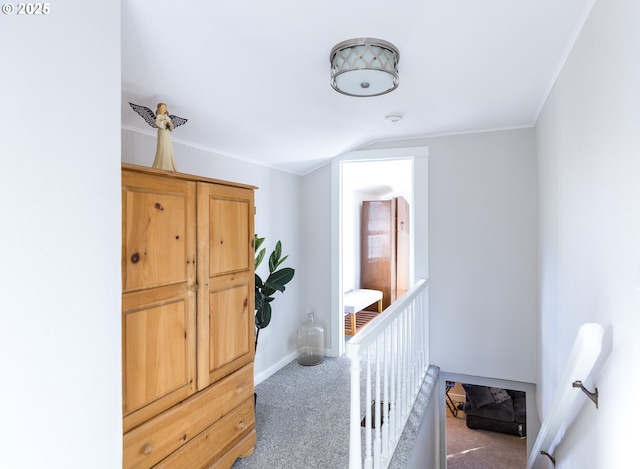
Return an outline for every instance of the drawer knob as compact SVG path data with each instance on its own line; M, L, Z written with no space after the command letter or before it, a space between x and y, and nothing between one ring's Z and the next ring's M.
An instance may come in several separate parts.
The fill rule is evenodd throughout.
M236 389L236 393L239 394L241 394L243 392L243 388L242 386L238 386Z
M141 452L145 455L149 455L152 453L153 449L153 445L151 444L147 444L143 446Z
M241 430L245 430L247 427L243 420L240 420L236 425L236 429Z

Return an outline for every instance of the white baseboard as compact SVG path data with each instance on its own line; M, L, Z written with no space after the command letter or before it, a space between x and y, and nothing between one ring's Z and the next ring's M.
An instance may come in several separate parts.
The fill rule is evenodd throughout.
M297 352L294 352L286 356L265 370L254 376L254 385L257 385L263 381L267 379L292 361L297 358Z
M292 361L297 358L297 351L286 356L270 367L256 375L254 375L254 385L257 385L263 381L264 381L281 369L287 365ZM331 357L330 350L325 349L325 356Z

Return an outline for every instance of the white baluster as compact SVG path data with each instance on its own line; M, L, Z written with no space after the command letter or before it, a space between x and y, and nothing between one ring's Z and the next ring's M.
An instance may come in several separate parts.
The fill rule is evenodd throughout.
M401 313L402 333L402 355L401 360L402 364L401 375L401 423L404 423L407 415L407 408L408 394L407 382L408 360L408 345L407 320L406 309ZM401 427L398 431L401 432Z
M412 302L409 307L410 308L411 326L411 330L410 330L412 338L411 343L412 352L411 355L411 367L412 381L411 385L413 390L411 394L412 396L412 402L415 397L417 390L419 368L417 348L418 347L417 338L416 315L415 306L415 302Z
M407 311L409 320L410 350L410 366L409 371L410 375L409 402L409 410L410 408L415 396L414 391L416 388L417 379L416 378L416 372L417 366L415 349L416 351L415 328L414 313L413 304L410 304Z
M385 329L384 334L384 371L383 401L384 405L383 412L382 439L382 456L386 461L389 457L389 380L389 363L391 352L390 348L391 326Z
M360 401L360 356L357 354L351 357L351 364L350 369L351 373L350 406L350 437L349 460L349 469L362 469L361 448Z
M398 342L397 337L397 319L393 321L391 328L391 347L390 368L391 366L390 374L391 380L390 387L391 391L390 402L391 404L389 424L390 440L395 441L396 430L397 400L397 361L398 357L397 352L397 346Z
M423 372L425 368L425 356L424 352L425 346L425 337L423 333L423 320L421 300L421 296L419 294L416 300L417 310L417 332L419 347L419 368L422 372L421 373L421 379L423 376Z
M381 381L380 368L382 352L380 336L376 340L376 349L375 347L376 354L375 359L376 365L375 388L375 427L374 450L374 469L380 469L381 459L380 461L381 453L381 417L382 407L380 381Z
M367 363L366 383L365 402L365 452L365 456L364 465L365 469L372 469L372 451L371 430L372 426L371 424L372 420L371 411L371 352L370 347L366 347Z

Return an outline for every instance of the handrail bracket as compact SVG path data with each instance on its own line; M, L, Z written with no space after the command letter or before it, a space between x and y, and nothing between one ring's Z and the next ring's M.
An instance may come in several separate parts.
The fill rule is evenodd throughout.
M548 457L554 467L556 466L556 459L550 454L547 451L541 450L540 453L541 454Z
M573 383L573 387L575 388L579 388L593 401L596 406L597 409L598 407L598 399L599 393L597 388L596 387L594 392L592 392L586 389L583 384L580 380L578 380Z

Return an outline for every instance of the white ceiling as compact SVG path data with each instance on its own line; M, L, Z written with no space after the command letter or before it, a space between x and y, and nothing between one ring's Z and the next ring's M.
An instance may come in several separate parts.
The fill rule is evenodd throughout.
M219 153L302 174L341 154L375 142L529 126L533 124L567 52L593 0L283 0L241 0L176 2L167 0L122 0L122 121L125 128L155 133L128 105L129 101L154 109L158 102L166 102L170 113L190 120L172 133L174 140ZM400 84L397 90L381 97L352 98L335 92L329 84L329 53L335 44L354 37L377 37L393 43L400 50ZM384 121L388 113L403 113L404 119L396 124Z

